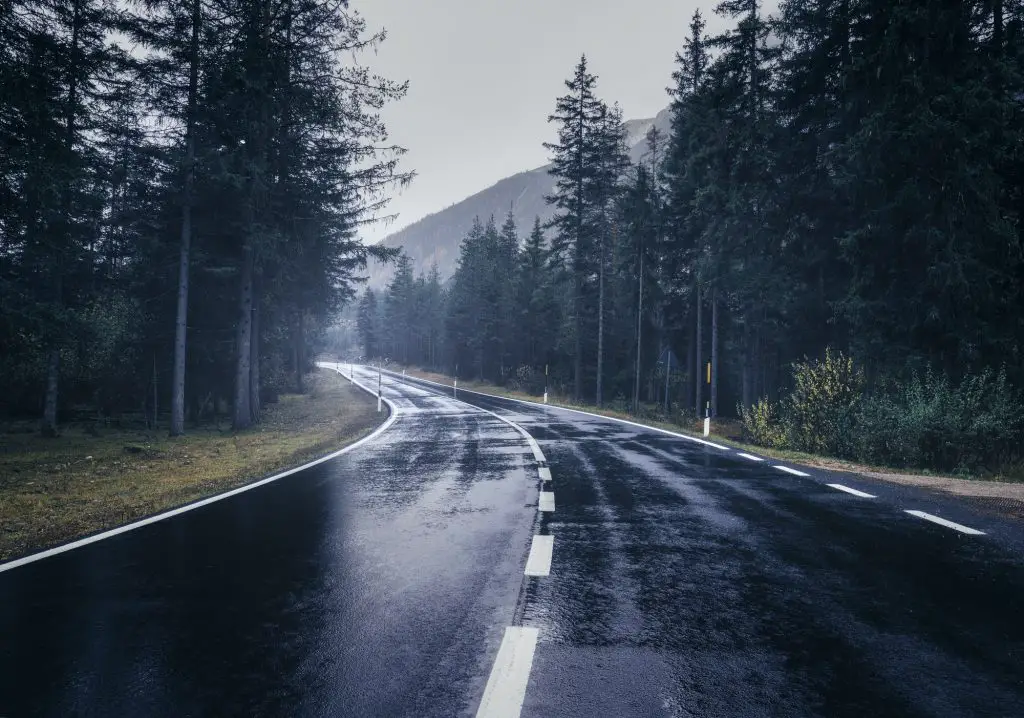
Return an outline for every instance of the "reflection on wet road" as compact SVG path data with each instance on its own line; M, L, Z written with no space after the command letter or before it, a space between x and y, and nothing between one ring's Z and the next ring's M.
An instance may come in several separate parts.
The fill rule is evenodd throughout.
M195 715L452 716L511 715L540 716L1024 716L1024 563L1018 527L964 514L926 494L900 493L848 477L796 476L763 461L622 423L460 391L456 402L448 389L385 375L384 392L397 405L397 420L381 436L327 463L217 503L0 574L0 716ZM916 511L986 533L975 536L905 511Z

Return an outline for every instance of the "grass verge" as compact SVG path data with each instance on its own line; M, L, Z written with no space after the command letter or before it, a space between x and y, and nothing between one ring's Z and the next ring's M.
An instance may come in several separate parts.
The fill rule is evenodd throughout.
M83 426L66 425L57 440L39 437L36 423L0 423L0 561L8 560L152 515L247 483L329 453L368 434L384 420L371 397L334 372L323 370L310 374L306 395L281 395L278 402L267 406L260 426L234 433L227 421L189 430L186 436L171 440L165 428L154 430L109 429L92 436Z
M1008 472L996 477L984 479L933 474L926 471L904 471L882 466L870 466L839 459L814 455L796 451L767 448L741 442L742 430L739 420L714 420L708 439L732 448L778 460L814 468L857 474L892 483L922 487L990 503L988 507L1005 516L1024 519L1024 471ZM696 420L687 425L636 417L629 413L572 402L563 397L549 395L549 404L588 412L703 438L703 422ZM459 380L459 387L501 397L539 402L540 397L499 387L485 382ZM451 385L452 377L407 366L406 370L409 375Z

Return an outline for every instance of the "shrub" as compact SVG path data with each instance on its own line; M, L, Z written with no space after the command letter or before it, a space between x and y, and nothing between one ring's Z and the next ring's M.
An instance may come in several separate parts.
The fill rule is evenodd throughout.
M946 377L929 371L922 376L916 374L907 382L890 394L876 394L865 400L858 418L858 456L863 460L903 467L922 467L961 472L993 469L1020 457L1024 434L1024 406L1020 397L1009 384L1004 371L995 374L990 370L964 377L957 386Z
M851 358L826 348L825 359L800 362L793 364L794 389L783 401L780 409L788 445L802 451L848 457L854 454L853 431L865 384L863 372L855 366Z
M744 438L757 445L774 448L786 448L788 441L785 428L782 423L778 414L778 405L770 402L766 398L762 398L748 409L740 405L738 409L742 423Z

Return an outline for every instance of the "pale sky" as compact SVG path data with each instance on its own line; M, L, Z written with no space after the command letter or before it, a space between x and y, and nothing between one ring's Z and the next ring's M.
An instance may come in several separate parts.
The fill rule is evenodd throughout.
M554 126L546 121L582 53L587 54L590 71L598 76L598 95L610 104L618 100L627 119L651 117L668 105L674 54L682 45L693 10L700 7L712 34L727 25L713 14L714 3L697 0L361 0L351 0L349 5L367 20L369 31L385 27L389 35L375 56L368 54L361 59L375 72L396 81L409 80L407 97L389 104L382 113L392 141L409 149L402 165L419 173L413 184L393 199L387 211L400 213L391 227L376 226L363 231L363 240L374 241L431 213L455 203L509 175L545 164L549 157L540 143L554 139Z

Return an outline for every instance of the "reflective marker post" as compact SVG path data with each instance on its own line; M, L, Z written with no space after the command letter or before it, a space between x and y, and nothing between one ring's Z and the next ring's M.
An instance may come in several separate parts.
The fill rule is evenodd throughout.
M379 362L378 367L378 395L377 410L379 414L382 410L382 400L381 377L381 365Z
M546 363L545 368L545 384L543 398L543 403L546 404L548 403L548 366Z

